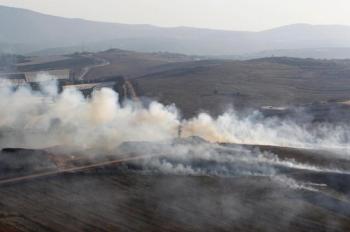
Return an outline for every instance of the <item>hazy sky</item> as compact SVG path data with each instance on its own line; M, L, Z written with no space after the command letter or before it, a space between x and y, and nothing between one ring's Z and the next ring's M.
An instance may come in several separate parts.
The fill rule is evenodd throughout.
M289 24L299 23L322 24L341 24L350 25L350 0L0 0L0 5L4 5L13 6L30 9L54 15L77 18L82 18L100 21L140 24L150 24L164 26L188 26L223 29L234 30L261 30Z

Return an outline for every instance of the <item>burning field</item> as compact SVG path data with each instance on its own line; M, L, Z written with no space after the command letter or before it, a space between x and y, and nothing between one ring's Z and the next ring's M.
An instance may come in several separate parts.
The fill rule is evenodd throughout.
M77 90L70 88L59 94L54 81L41 85L41 92L35 92L26 86L15 88L8 84L3 84L0 90L0 146L2 150L0 156L0 231L253 231L350 231L350 182L349 125L342 123L313 122L312 115L299 114L295 117L280 118L273 116L266 117L256 110L243 114L232 109L215 118L206 113L202 113L192 118L181 118L181 112L173 105L167 106L151 101L127 101L120 105L117 94L112 90L104 88L94 92L88 100Z

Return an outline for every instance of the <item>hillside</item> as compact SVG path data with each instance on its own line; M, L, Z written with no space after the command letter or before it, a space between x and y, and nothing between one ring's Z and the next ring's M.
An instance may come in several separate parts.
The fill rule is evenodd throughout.
M282 49L268 50L255 53L252 53L244 55L237 57L232 56L230 57L224 57L222 58L246 59L250 59L268 57L287 57L304 58L327 59L348 59L350 56L350 48L348 47L329 48L323 47L325 48L316 48L294 49Z
M214 113L219 113L231 106L238 108L253 108L265 106L285 106L306 104L317 102L345 100L350 98L350 60L335 60L331 61L307 59L281 58L266 58L247 61L201 61L171 64L167 66L167 70L146 75L135 80L141 95L157 99L168 104L175 103L183 112L187 116L192 115L202 110Z
M344 49L350 48L350 26L330 26L299 24L291 25L259 32L229 31L191 28L187 27L165 28L146 25L134 25L96 22L79 19L73 19L51 16L22 9L0 6L0 51L10 53L54 54L71 53L78 51L99 51L114 48L137 51L148 52L166 51L167 52L199 55L249 57L261 57L256 53L271 51L266 54L273 54L275 50L279 51L278 55L284 56L290 54L289 50L304 50L303 57L313 57L317 58L318 54L314 54L313 50L325 48L330 49L337 48L341 51L334 51L323 55L324 58L350 57L347 52L344 56Z
M324 60L277 57L265 58L243 61L219 60L210 60L200 57L169 53L148 53L134 52L114 49L96 53L82 53L63 56L22 57L11 56L3 57L3 72L19 71L20 72L56 69L70 69L78 81L99 81L117 77L123 77L129 79L128 83L132 84L138 96L156 100L166 104L171 104L175 103L186 117L192 116L198 112L205 111L218 115L232 106L238 109L255 109L275 107L304 106L315 111L317 118L332 118L337 121L350 115L348 104L335 104L338 113L334 113L334 102L347 102L350 98L350 60ZM16 59L18 63L14 65Z
M148 53L134 52L115 49L109 49L109 50L93 54L95 55L93 56L103 60L108 61L108 65L99 67L93 69L86 75L85 80L96 80L101 77L118 75L119 76L123 76L126 78L133 78L154 72L161 67L166 67L169 63L169 65L173 65L176 63L191 62L197 59L201 59L199 57L182 55L183 54L163 53Z

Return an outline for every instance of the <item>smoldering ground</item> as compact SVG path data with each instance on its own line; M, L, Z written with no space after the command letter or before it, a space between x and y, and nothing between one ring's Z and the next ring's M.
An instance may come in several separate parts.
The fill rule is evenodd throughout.
M7 83L3 84L0 91L0 115L1 147L51 148L59 153L77 152L82 155L89 153L97 156L111 154L117 157L129 154L147 156L148 158L126 163L118 167L109 167L98 169L97 174L86 173L93 181L80 181L84 176L75 175L47 180L67 184L76 192L80 192L69 202L84 212L72 210L74 217L89 221L96 217L91 212L95 210L112 222L112 214L118 222L130 222L128 209L119 214L120 205L137 207L151 216L138 216L147 221L158 217L174 224L185 226L189 230L237 228L242 229L277 231L281 228L304 228L305 220L316 221L323 224L324 231L335 231L345 226L343 218L339 219L335 214L339 213L346 218L350 213L346 208L350 190L347 181L350 167L348 153L349 126L345 124L335 124L323 123L315 125L309 120L287 119L283 120L275 117L265 117L257 111L247 115L238 114L232 110L216 118L204 113L189 119L182 119L180 111L173 105L167 107L155 101L143 106L140 102L127 102L121 106L118 102L118 94L109 89L96 90L88 100L76 89L67 89L58 94L55 82L49 77L41 87L41 92L32 91L28 86L15 88ZM277 152L262 149L259 145L269 145L301 148L301 155L294 158L284 156ZM47 185L43 191L54 196L59 188ZM124 190L112 186L111 181L103 182L112 176ZM333 176L339 180L337 187L333 181L321 176ZM321 227L312 223L307 227L318 232ZM48 183L43 180L33 183L43 188ZM33 188L30 182L23 186L18 186L13 188ZM323 159L327 157L326 162L317 162L318 156ZM85 205L92 199L94 204L90 207ZM133 228L147 228L136 223ZM114 194L103 194L112 189ZM56 215L53 208L48 214ZM104 196L103 200L97 200L99 195ZM236 145L238 144L253 144L254 146ZM177 138L180 129L182 138ZM68 194L63 186L63 195ZM278 223L273 222L273 218L278 218ZM44 200L46 204L50 204L50 200ZM15 208L20 206L10 202ZM65 203L62 207L71 208ZM316 216L312 213L318 209ZM6 188L3 193L5 198Z

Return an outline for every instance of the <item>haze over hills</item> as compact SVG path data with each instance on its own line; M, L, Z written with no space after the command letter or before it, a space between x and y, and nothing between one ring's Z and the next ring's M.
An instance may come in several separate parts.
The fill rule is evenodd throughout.
M0 6L0 51L7 53L31 53L39 51L43 54L48 53L64 53L84 50L95 51L115 48L146 52L164 51L188 54L212 56L231 56L237 58L247 58L277 55L282 56L310 57L319 58L346 58L350 57L349 49L343 49L350 47L350 26L341 26L337 25L319 26L304 24L296 24L259 32L229 31L191 28L187 27L165 28L148 25L134 25L96 22L79 19L71 19L47 15L27 10Z

